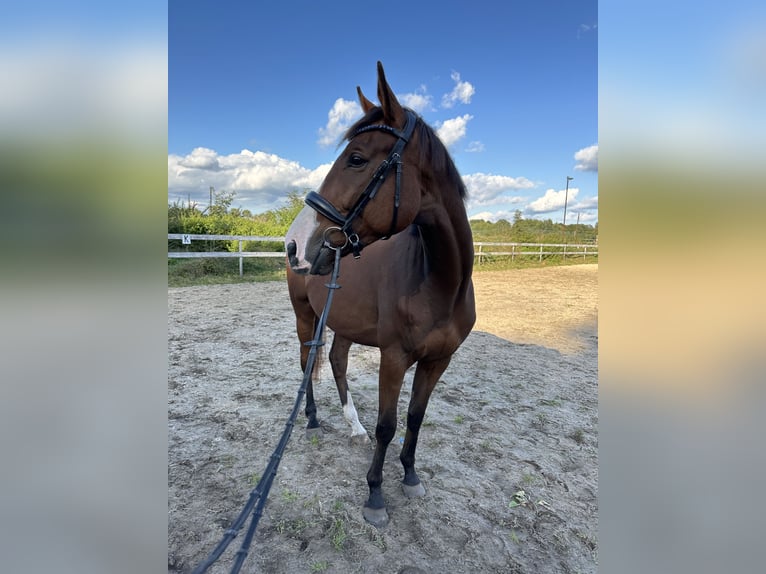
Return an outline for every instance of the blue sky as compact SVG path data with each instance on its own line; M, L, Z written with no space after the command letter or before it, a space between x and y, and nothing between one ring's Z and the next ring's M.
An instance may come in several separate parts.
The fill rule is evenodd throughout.
M208 204L209 188L236 192L234 205L257 212L280 207L289 191L316 189L340 150L336 147L343 129L361 116L355 89L359 84L369 99L376 101L376 60L382 60L390 84L402 102L419 112L448 146L469 190L468 216L490 220L511 219L517 209L530 218L562 220L567 176L571 176L567 201L567 222L596 223L598 195L597 2L555 1L490 3L445 1L412 3L404 9L382 4L284 0L267 4L248 2L211 2L170 0L168 22L168 199Z

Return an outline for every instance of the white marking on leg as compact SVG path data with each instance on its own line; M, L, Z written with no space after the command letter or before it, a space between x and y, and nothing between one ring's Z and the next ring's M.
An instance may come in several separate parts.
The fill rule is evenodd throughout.
M359 421L357 412L355 408L353 400L349 391L347 391L347 402L343 409L344 417L350 425L352 429L352 437L361 435L368 436L366 430Z

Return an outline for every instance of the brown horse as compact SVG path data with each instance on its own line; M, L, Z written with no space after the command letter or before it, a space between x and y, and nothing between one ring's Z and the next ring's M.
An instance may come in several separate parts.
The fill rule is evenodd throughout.
M333 267L334 248L342 248L339 286L326 323L335 333L329 356L345 416L352 428L352 437L368 441L367 432L359 422L345 377L351 343L380 348L379 401L374 457L367 475L369 498L362 509L366 520L379 527L389 522L382 491L382 470L387 449L396 432L397 405L406 370L417 362L407 420L407 430L400 458L404 468L403 489L408 498L426 494L414 467L417 440L430 395L454 353L471 331L476 318L471 274L474 260L472 236L464 204L466 189L449 154L432 129L412 111L401 106L387 82L381 65L378 61L378 107L357 90L364 115L346 134L348 143L328 173L318 193L309 192L306 206L293 223L286 237L289 262L287 277L301 348L301 366L305 370L309 349L305 344L313 338L313 328L325 302L327 275ZM311 381L306 392L306 412L309 430L319 428Z

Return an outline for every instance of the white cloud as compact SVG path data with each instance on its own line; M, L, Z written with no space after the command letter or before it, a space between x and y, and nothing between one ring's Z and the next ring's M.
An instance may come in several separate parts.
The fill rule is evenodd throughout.
M572 209L577 210L597 210L598 206L598 196L586 198L572 204Z
M319 138L318 142L321 146L325 147L337 145L345 132L361 115L361 110L359 102L338 98L331 109L328 113L328 121L325 127L319 129Z
M574 169L578 171L594 172L598 172L598 145L596 144L580 150L574 154L574 158L577 162Z
M534 187L534 183L523 177L515 178L506 176L490 174L485 174L480 172L463 176L463 180L466 186L469 196L469 205L474 207L482 205L487 205L498 202L513 203L522 203L526 200L522 197L506 197L503 194L509 191L523 189L528 189Z
M178 159L178 166L187 168L217 171L221 168L218 162L218 156L215 151L207 148L200 147L195 149L188 155Z
M197 148L185 157L173 154L168 155L168 201L186 201L190 199L202 205L208 205L210 188L237 192L233 204L248 209L255 213L277 208L281 205L288 192L318 188L329 169L331 164L324 164L313 170L302 167L299 163L259 151L243 150L239 153L222 156L208 148Z
M571 193L572 189L570 187L570 196L567 208L567 224L574 224L579 222L581 224L592 224L598 221L598 196L586 198L579 201L572 201Z
M471 99L475 92L474 86L468 82L462 81L460 79L460 74L457 72L452 72L451 77L456 84L451 92L442 96L442 107L447 108L451 108L458 102L466 104L470 103Z
M305 175L294 180L294 184L296 188L301 190L306 189L310 189L317 190L332 167L333 163L320 164L321 165L305 174Z
M556 191L553 189L547 189L543 197L537 199L529 203L526 211L533 214L548 213L556 211L564 207L567 195L565 190ZM568 193L568 201L574 200L579 192L579 188L569 188Z
M598 26L597 22L592 24L580 24L577 30L577 38L579 39L587 33L592 31L597 30Z
M512 223L514 219L515 211L504 210L494 211L495 212L486 211L477 213L469 216L469 219L474 220L482 220L495 223L502 219Z
M434 109L433 104L433 97L427 93L427 89L425 85L421 85L419 89L415 93L411 93L399 95L397 97L402 104L420 114Z
M257 213L282 207L289 192L318 189L333 164L323 164L312 170L301 166L298 162L260 151L243 150L236 154L220 155L211 149L201 147L184 156L172 154L168 155L168 202L191 200L204 208L209 202L209 186L221 191L232 191L236 193L233 205ZM467 205L469 211L485 206L498 207L495 211L484 211L471 215L471 219L482 219L495 222L501 219L512 221L515 209L522 210L527 217L563 209L565 191L546 190L544 196L529 202L529 197L518 192L535 188L535 183L524 177L515 177L477 172L462 176L469 194ZM598 196L577 201L578 188L569 188L568 210L573 214L570 223L575 221L576 213L580 214L580 223L590 223L597 220Z
M577 223L590 225L594 225L598 220L598 212L589 212L573 211L571 221L568 215L568 224Z
M483 152L485 148L484 144L479 141L473 141L468 144L465 151L470 153Z
M439 125L436 131L438 136L444 144L445 146L450 147L465 136L467 123L474 117L466 113L465 115L457 117L452 119L446 120Z

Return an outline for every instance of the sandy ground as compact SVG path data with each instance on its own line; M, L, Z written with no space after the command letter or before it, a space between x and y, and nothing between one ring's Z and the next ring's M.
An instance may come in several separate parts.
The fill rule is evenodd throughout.
M391 521L380 531L365 523L360 510L367 494L366 475L373 447L351 444L327 362L315 391L324 434L320 441L306 439L302 413L283 458L243 572L295 573L306 572L434 573L491 572L589 573L597 570L598 411L597 370L597 264L536 269L475 273L478 313L477 324L437 386L427 411L417 453L417 468L427 490L425 498L410 500L403 495L399 482L403 474L398 455L413 370L408 371L400 400L400 429L389 450L384 472L384 489ZM284 282L168 289L169 431L168 571L188 572L213 549L246 502L281 436L301 380L293 315ZM354 346L349 359L349 380L361 421L372 434L377 414L377 349ZM245 530L209 572L228 572Z

